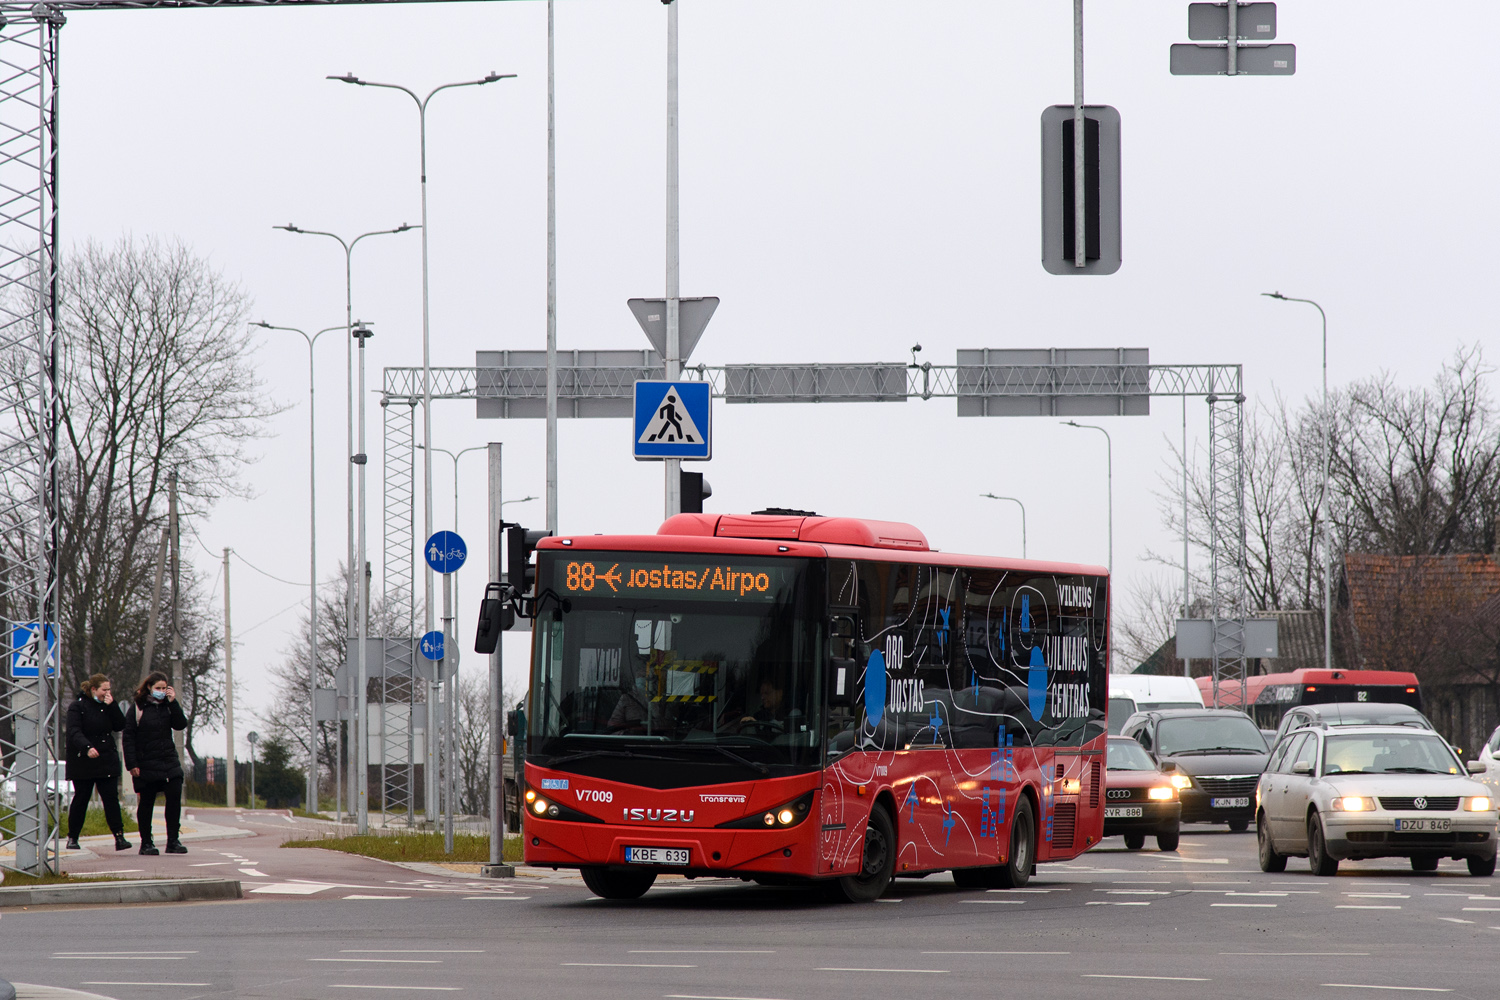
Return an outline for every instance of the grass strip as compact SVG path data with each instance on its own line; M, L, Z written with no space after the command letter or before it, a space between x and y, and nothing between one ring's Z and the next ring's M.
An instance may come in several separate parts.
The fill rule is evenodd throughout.
M444 837L437 833L412 832L395 835L379 835L375 834L289 840L280 844L284 848L318 848L340 851L393 862L488 863L490 855L490 838L486 835L455 833L453 854L444 853ZM504 857L505 862L518 862L522 860L522 847L519 835L505 838Z
M50 873L39 876L8 870L0 870L0 888L26 888L44 886L92 883L124 880L113 876L104 876L57 874Z

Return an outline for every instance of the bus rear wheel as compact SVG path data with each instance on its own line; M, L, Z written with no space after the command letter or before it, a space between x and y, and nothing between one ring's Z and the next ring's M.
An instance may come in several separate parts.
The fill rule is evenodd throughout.
M829 885L830 896L837 902L868 902L879 898L888 886L893 876L897 846L895 829L890 817L883 807L877 805L872 808L865 835L861 869L858 874L835 879Z
M598 867L584 867L581 872L584 883L591 892L602 898L616 900L632 900L640 897L651 888L656 878L656 873L648 871L619 871Z

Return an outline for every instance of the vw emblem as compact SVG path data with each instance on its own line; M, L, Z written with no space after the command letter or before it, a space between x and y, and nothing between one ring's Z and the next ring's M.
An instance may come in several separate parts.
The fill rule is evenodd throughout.
M1107 798L1114 799L1122 799L1129 798L1131 793L1129 789L1120 788L1118 789L1109 789L1107 792Z
M1417 810L1425 810L1428 805L1428 799L1424 796L1418 796L1413 801L1414 808Z

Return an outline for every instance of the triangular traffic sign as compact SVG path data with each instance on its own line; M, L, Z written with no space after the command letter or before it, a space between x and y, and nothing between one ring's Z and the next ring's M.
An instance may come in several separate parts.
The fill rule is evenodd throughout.
M679 298L679 337L680 361L685 361L691 354L720 302L719 297L701 297L697 298ZM651 343L662 357L666 358L666 299L631 298L627 304Z
M638 440L638 444L674 444L681 443L696 444L705 441L705 437L696 424L682 401L681 392L675 385L670 385L654 415L648 421Z

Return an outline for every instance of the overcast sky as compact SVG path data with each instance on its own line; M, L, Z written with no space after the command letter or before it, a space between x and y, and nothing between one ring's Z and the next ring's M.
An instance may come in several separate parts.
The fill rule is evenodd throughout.
M1388 370L1408 384L1426 382L1461 343L1494 349L1494 122L1496 3L1281 2L1278 40L1298 46L1293 78L1171 77L1168 46L1187 40L1186 0L1088 0L1087 101L1114 105L1122 117L1124 266L1112 277L1051 277L1039 265L1039 116L1047 105L1071 102L1071 5L1067 0L910 2L879 0L681 0L682 293L723 298L694 362L905 361L920 341L923 360L951 364L960 347L1147 347L1153 363L1242 363L1251 404L1302 399L1319 388L1317 311L1258 297L1271 289L1319 300L1328 311L1332 384ZM245 287L257 319L311 330L344 322L343 257L334 242L271 230L284 223L351 234L419 221L417 117L408 97L324 80L341 72L422 89L497 71L518 79L438 95L428 113L433 364L472 365L475 350L545 346L546 3L508 2L71 14L62 39L64 239L180 238ZM941 549L1020 555L1018 512L979 493L1013 494L1026 502L1031 556L1102 564L1108 559L1104 438L1045 419L957 419L952 399L888 404L716 407L711 509L740 512L771 505L913 522ZM569 349L647 347L624 300L664 293L665 8L656 0L562 0L557 5L559 345ZM293 334L269 333L256 357L270 397L285 405L247 474L256 498L223 503L184 549L213 580L222 546L289 582L308 579L306 349ZM633 461L625 420L563 421L560 434L560 518L564 532L654 532L662 516L661 467ZM1162 529L1157 498L1183 418L1178 400L1154 399L1151 417L1113 417L1116 593L1154 572L1144 553L1181 547ZM354 313L377 323L368 373L420 363L420 240L411 233L365 241L354 256ZM288 654L306 591L233 566L239 732L270 697L267 666ZM318 345L319 564L327 576L344 556L344 349L336 333ZM434 442L451 449L504 441L507 497L543 494L543 422L477 420L470 403L436 404ZM483 563L485 463L478 452L463 459L460 528ZM380 422L370 397L370 547L380 588ZM452 524L452 465L435 464L435 522ZM464 574L460 625L468 648L482 572ZM506 642L509 675L524 669L525 637ZM1206 439L1206 405L1190 401L1190 435ZM507 514L541 524L539 501L508 507Z

